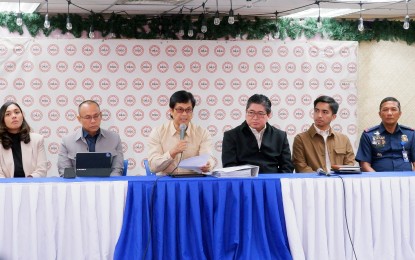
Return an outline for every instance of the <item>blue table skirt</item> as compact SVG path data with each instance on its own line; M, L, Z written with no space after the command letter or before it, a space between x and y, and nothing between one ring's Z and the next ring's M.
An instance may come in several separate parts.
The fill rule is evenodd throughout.
M142 259L145 253L145 259L292 259L289 248L285 225L279 177L269 175L265 177L243 179L219 179L211 177L178 179L167 177L159 178L155 187L154 201L151 202L151 194L155 179L129 180L127 198L122 230L114 254L114 259ZM150 210L153 206L153 211L151 239L149 239L150 230ZM148 241L150 241L148 251L146 248Z

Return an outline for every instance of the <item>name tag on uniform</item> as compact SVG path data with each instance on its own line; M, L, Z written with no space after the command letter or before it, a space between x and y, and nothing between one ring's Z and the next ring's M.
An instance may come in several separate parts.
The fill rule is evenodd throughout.
M402 153L404 162L409 162L408 155L406 150L402 151Z

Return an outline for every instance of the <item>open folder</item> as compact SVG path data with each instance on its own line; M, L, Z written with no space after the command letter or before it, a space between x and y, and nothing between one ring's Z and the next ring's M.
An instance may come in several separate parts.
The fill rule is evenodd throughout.
M251 165L241 165L243 166L225 167L227 168L216 169L212 172L212 176L219 177L233 177L231 178L238 177L257 177L259 172L259 166Z

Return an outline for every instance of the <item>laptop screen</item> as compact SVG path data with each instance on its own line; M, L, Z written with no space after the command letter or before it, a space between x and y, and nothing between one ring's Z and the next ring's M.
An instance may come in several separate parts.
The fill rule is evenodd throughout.
M75 166L76 176L109 176L111 172L111 153L107 152L85 152L76 154Z

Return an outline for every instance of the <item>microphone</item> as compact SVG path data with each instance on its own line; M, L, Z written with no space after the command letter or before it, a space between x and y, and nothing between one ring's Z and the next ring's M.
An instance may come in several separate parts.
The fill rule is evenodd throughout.
M318 175L323 175L330 176L332 175L328 172L325 172L322 168L318 168L316 171Z
M182 125L181 123L179 127L180 131L180 140L184 140L185 132L187 128L186 124L182 123Z

